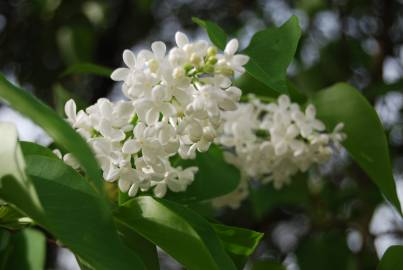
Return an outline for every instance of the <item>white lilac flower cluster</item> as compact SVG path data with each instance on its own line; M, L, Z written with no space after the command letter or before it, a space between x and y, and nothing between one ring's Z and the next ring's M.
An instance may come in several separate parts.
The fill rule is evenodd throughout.
M92 148L102 169L104 180L113 182L117 181L121 191L128 192L129 196L135 196L139 190L144 191L152 189L156 197L163 197L168 189L174 192L184 191L193 180L197 167L184 168L173 166L170 159L177 155L185 159L195 157L196 151L205 152L217 136L217 131L221 124L223 112L235 110L242 91L231 84L234 73L243 73L248 56L236 54L239 42L235 39L229 41L223 53L218 53L216 48L205 41L190 42L185 34L178 32L175 36L177 46L167 52L166 45L160 41L152 43L151 50L142 50L137 55L126 49L123 54L123 60L127 67L118 68L110 75L114 81L122 81L122 91L128 100L113 103L103 97L97 103L77 113L75 102L71 100L66 103L65 110L69 123L84 137ZM70 153L63 157L64 161L76 168L79 167Z
M255 97L251 96L248 103L241 103L236 111L223 113L224 121L221 134L216 141L229 149L225 154L226 161L237 166L248 179L254 179L265 183L272 182L275 188L280 188L285 184L289 183L292 176L300 171L304 172L314 164L319 164L328 160L333 153L332 145L338 147L345 136L342 132L343 124L339 123L332 133L326 133L324 124L316 118L316 108L312 105L308 105L303 112L298 104L291 102L288 96L282 95L274 103L263 103ZM237 190L233 193L217 199L212 203L217 206L226 204L233 207L239 206L239 202L247 196L247 188L245 192L245 181L241 181L240 187L241 191Z

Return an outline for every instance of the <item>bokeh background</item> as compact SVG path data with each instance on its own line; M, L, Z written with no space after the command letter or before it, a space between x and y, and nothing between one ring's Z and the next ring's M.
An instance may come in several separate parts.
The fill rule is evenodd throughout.
M403 0L397 0L233 0L229 1L215 0L89 0L0 0L0 69L10 80L36 95L62 114L65 100L73 96L83 106L92 103L101 97L120 98L113 82L107 78L91 75L62 75L67 68L77 63L88 62L114 68L120 66L123 49L131 48L135 51L150 45L151 41L160 40L172 44L175 32L180 30L195 38L207 38L206 34L191 21L192 16L214 21L223 27L230 36L237 37L245 48L254 32L272 25L279 26L292 15L298 15L303 33L296 56L288 71L291 80L299 90L309 94L340 81L347 81L359 89L375 107L382 121L389 140L394 173L402 199L403 191ZM251 260L270 259L284 262L288 270L305 269L375 269L378 259L390 244L403 243L403 221L384 200L367 176L352 162L344 150L324 166L311 170L305 179L295 179L292 185L281 191L275 191L270 187L253 186L251 197L236 211L228 209L213 212L213 217L229 225L242 226L267 233ZM50 141L41 129L8 107L0 103L0 121L12 121L18 126L21 139L49 145ZM73 256L65 249L57 247L53 241L48 242L47 269L73 270L78 269ZM161 253L162 269L180 269L177 264ZM203 208L203 214L212 215Z

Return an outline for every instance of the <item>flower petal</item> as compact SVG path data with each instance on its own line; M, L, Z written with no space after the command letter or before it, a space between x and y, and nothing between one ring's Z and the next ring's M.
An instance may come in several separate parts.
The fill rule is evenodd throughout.
M115 81L122 81L126 80L127 77L129 73L129 69L127 68L117 68L117 69L113 71L111 75L111 79Z
M136 140L127 140L124 144L122 148L122 152L128 154L134 154L140 151L141 147L141 144Z
M238 41L237 39L233 39L229 41L226 46L224 52L229 55L234 55L235 53L238 49L239 43L238 45Z
M134 68L135 66L136 61L135 60L135 56L133 52L129 50L124 50L123 55L123 60L126 65L131 68Z
M185 46L185 45L189 43L189 40L187 36L183 33L178 31L179 32L176 32L175 36L175 40L178 47L181 48Z

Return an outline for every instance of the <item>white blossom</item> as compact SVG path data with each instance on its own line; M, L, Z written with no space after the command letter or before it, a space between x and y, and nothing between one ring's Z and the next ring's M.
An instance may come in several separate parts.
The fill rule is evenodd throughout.
M288 96L282 95L274 102L268 104L260 102L257 98L250 96L250 101L239 105L237 110L223 113L224 122L221 128L219 137L215 140L229 150L225 156L226 161L238 167L248 179L260 180L264 183L272 182L275 188L280 188L285 184L289 183L293 175L300 171L304 172L314 164L319 164L329 159L334 151L332 145L339 146L345 136L342 132L343 124L339 123L332 133L325 133L325 125L316 118L315 106L309 104L303 112L298 104L291 102ZM228 205L232 207L240 205L238 201L246 197L242 182L236 191L213 201L213 205Z
M233 75L244 71L243 66L248 62L248 57L236 54L239 42L231 40L223 53L219 53L215 47L205 41L191 42L185 34L178 32L175 36L177 45L168 51L166 45L160 41L153 42L150 50L141 50L136 54L129 50L123 51L123 61L126 67L117 68L111 75L112 80L123 82L122 91L128 100L115 102L102 98L93 105L79 112L73 100L69 100L65 106L67 120L86 140L92 148L102 170L104 179L110 182L116 182L120 190L131 196L151 189L156 197L164 197L169 190L173 192L183 192L192 183L198 167L185 168L172 166L171 160L176 154L182 158L195 158L197 151L206 152L217 136L219 127L222 123L224 112L236 109L242 91L232 85ZM78 170L79 166L71 154L67 153L63 158L65 162Z

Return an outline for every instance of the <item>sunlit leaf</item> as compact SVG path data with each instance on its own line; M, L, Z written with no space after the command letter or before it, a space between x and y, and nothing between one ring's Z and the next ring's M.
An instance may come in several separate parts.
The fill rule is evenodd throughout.
M218 224L211 224L219 237L223 244L225 249L227 250L239 269L243 269L248 257L254 252L262 237L263 237L263 233L258 232L242 228L235 227Z

